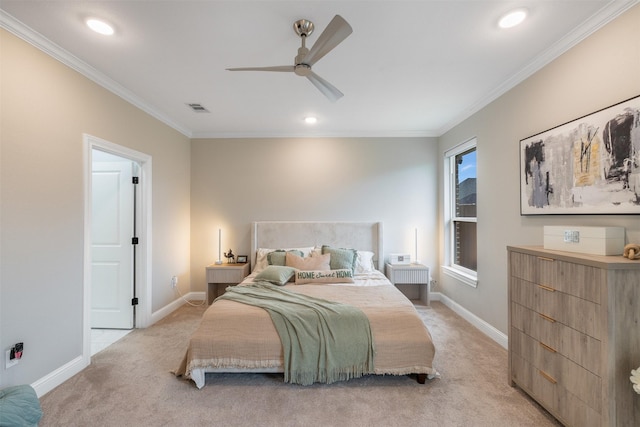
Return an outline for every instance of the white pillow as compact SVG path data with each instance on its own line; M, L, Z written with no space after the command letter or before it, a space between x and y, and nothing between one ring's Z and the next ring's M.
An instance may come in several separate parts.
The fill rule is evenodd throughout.
M253 272L257 272L261 271L268 266L267 255L270 251L271 252L278 250L282 250L286 251L291 250L298 250L302 252L304 256L309 256L314 249L313 245L312 247L290 248L282 248L278 249L268 248L258 248L256 252L256 260L255 265L253 268Z
M369 251L363 251L357 250L357 256L354 271L355 274L360 274L374 272L375 268L373 260L374 253Z

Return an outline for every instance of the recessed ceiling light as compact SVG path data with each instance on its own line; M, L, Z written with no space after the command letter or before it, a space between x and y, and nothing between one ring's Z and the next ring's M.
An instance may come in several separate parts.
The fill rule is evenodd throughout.
M312 116L309 116L304 118L305 123L310 124L315 124L317 122L317 118Z
M523 8L517 9L507 13L501 17L498 24L500 28L511 28L518 25L523 22L527 15L527 10Z
M90 18L86 20L87 26L94 31L100 34L105 35L114 35L114 28L109 24L104 21L94 18Z

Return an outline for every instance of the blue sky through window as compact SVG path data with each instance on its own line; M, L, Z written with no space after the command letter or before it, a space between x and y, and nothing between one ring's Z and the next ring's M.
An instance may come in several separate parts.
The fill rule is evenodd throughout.
M466 178L476 178L476 150L473 151L462 156L462 164L459 165L458 170L458 174L459 182L463 182Z

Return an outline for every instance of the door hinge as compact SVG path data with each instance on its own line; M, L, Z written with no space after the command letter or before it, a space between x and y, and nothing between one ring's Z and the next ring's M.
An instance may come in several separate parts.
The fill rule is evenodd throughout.
M138 305L138 299L137 297L133 297L131 302L133 306Z
M134 245L136 245L140 242L139 241L138 237L133 237L132 240L132 244Z
M132 178L132 183L134 184L138 184L139 182L139 177L135 176L133 177Z

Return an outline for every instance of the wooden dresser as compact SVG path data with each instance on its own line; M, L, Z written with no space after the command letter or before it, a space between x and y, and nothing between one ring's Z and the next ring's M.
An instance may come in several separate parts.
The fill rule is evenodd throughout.
M549 250L538 247L508 246L509 280L509 382L523 389L565 425L583 427L640 426L640 396L634 392L629 378L631 370L640 367L640 261L631 261L619 256L600 256Z

